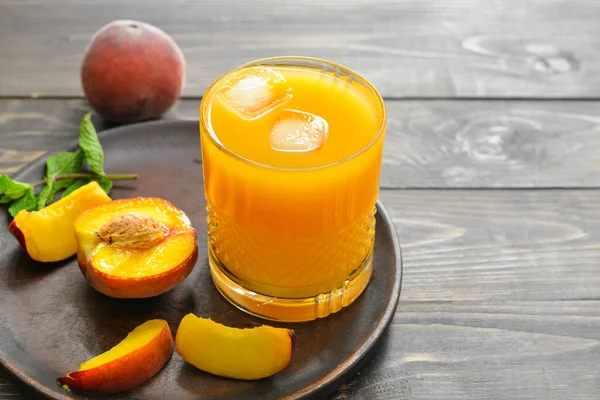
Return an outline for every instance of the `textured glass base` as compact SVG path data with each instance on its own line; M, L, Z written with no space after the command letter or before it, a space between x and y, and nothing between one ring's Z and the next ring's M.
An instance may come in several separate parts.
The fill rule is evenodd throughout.
M257 293L247 289L230 279L218 260L214 258L214 254L209 250L209 260L212 277L216 287L223 296L236 307L252 315L265 319L277 321L294 322L310 321L319 318L323 318L342 309L357 299L366 287L372 274L372 252L368 256L352 275L352 279L346 280L343 286L334 289L328 293L322 293L314 297L298 298L287 298L273 297Z

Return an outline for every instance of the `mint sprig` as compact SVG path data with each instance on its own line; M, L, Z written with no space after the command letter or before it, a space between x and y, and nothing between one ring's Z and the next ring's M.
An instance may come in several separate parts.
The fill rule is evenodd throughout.
M103 150L97 136L96 130L91 121L91 113L87 113L81 121L80 130L79 145L84 154L91 171L95 174L100 176L104 175L103 165L104 157Z
M64 174L80 172L85 160L84 152L80 150L73 152L60 152L48 158L46 162L46 177L49 178Z
M109 194L114 181L121 180L132 180L137 179L137 175L131 174L104 174L104 154L95 129L91 120L91 113L87 113L83 118L80 125L79 150L71 152L60 152L48 158L46 162L46 174L43 180L34 184L15 181L5 175L0 175L0 204L7 204L10 215L14 217L22 210L32 211L41 209L52 203L59 192L63 191L62 198L91 181L97 181L104 191ZM38 187L42 187L36 199L34 188Z

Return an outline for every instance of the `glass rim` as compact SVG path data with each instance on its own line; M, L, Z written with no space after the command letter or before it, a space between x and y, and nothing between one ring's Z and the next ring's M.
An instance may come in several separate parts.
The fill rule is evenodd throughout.
M220 76L211 84L202 97L199 115L200 119L200 123L206 131L207 138L222 152L244 163L262 168L283 171L304 171L315 170L329 167L344 163L357 157L366 151L374 145L382 134L386 124L387 113L383 98L373 84L361 75L350 69L340 64L330 61L313 57L299 56L279 56L259 59L238 66L224 73ZM303 62L308 62L315 63L334 68L331 72L337 72L338 77L342 71L351 76L355 80L361 83L375 95L378 103L378 108L381 112L380 122L372 139L362 148L356 152L344 158L325 164L307 167L279 167L254 161L238 154L229 149L217 140L212 124L211 118L207 115L209 108L205 103L205 99L215 96L208 96L214 88L228 76L233 73L245 68L259 65L276 66L276 61L285 61L290 62L295 60L299 62L296 64L283 64L281 65L298 66Z

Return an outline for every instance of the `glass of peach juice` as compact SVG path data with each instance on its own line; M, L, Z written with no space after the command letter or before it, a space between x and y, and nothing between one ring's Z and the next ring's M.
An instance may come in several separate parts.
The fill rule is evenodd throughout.
M255 61L226 72L207 91L200 105L200 127L205 195L207 202L208 248L211 276L219 292L236 307L260 318L290 322L307 321L325 317L349 305L358 298L368 284L372 273L376 212L386 119L384 103L376 89L360 75L342 66L323 60L301 57L279 57Z

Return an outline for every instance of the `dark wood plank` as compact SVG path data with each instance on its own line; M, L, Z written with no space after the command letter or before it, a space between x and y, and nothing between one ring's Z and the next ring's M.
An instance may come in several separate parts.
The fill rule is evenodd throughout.
M600 238L598 205L600 201L600 190L418 190L396 191L383 190L380 197L392 215L403 246L404 274L402 297L404 301L429 301L600 300Z
M600 373L597 368L600 355L600 301L546 302L468 303L409 303L401 301L395 319L376 354L350 383L343 386L331 399L408 400L461 400L504 399L553 400L572 399L583 400L596 399L600 390Z
M600 187L600 103L587 101L469 101L428 100L424 101L387 101L389 116L381 184L383 188L481 188ZM14 173L27 162L49 150L59 148L77 137L79 120L88 108L83 100L39 100L0 100L0 173ZM183 100L165 118L197 118L199 100ZM108 127L95 118L98 129Z
M78 100L72 101L44 101L35 103L27 101L15 100L0 100L0 174L13 174L25 164L53 149L57 149L76 138L78 130L78 122L87 110L84 103Z
M0 400L26 400L26 397L22 395L20 391L6 378L5 373L1 368L0 371Z
M204 2L162 1L0 0L0 96L37 94L80 96L79 65L85 47L93 33L103 25L115 19L132 17L157 25L170 33L181 46L188 61L187 96L200 96L213 80L232 67L257 58L282 55L304 55L330 59L356 69L373 82L385 96L547 97L597 97L600 84L600 61L597 49L600 45L600 3L588 0L510 0L449 0L436 2L371 0L315 0L295 2L229 0Z

